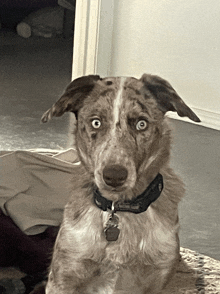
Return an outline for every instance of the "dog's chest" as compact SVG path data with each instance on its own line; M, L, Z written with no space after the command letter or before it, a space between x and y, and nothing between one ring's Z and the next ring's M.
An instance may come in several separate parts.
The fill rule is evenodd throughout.
M124 264L132 262L135 260L147 264L153 261L155 264L163 262L163 258L157 259L162 254L164 257L164 261L172 256L176 246L176 233L179 227L170 227L166 224L161 222L161 219L158 218L151 207L147 212L138 215L130 213L121 213L119 216L118 226L120 233L117 241L108 242L105 251L106 258L119 264Z
M81 258L88 258L97 261L105 260L117 264L125 264L137 260L147 263L153 260L156 264L159 256L163 253L166 259L172 252L176 244L175 239L176 229L166 227L157 217L153 210L149 207L148 211L138 215L131 213L117 213L118 222L117 225L119 231L119 235L116 241L108 241L106 237L105 230L111 216L109 212L104 212L94 207L76 224L71 232L75 244L71 245L80 247L79 253Z

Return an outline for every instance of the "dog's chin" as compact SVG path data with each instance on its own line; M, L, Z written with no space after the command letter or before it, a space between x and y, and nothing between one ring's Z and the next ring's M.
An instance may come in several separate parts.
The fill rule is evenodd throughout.
M97 182L96 186L97 186L101 195L107 199L112 201L115 202L122 200L129 200L133 198L134 197L133 195L132 188L126 185L115 187L110 186L103 183L99 184Z

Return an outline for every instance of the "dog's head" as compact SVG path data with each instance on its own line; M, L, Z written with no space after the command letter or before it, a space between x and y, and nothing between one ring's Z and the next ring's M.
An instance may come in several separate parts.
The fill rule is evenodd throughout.
M164 120L164 114L168 111L173 111L177 112L179 116L185 116L196 122L201 122L195 113L187 106L168 82L157 76L145 74L139 79L133 78L114 77L103 79L96 75L85 76L72 81L61 97L42 117L42 122L46 122L54 116L60 116L67 112L71 112L75 113L77 120L76 139L79 155L86 168L91 174L95 183L103 195L112 200L118 200L118 196L132 198L135 194L140 193L159 171L162 166L169 159L169 149L170 141L169 130Z

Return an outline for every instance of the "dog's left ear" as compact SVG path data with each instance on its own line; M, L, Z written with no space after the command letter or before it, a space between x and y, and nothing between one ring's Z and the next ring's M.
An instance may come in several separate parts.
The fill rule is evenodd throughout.
M187 117L196 122L200 122L200 120L196 115L184 102L179 96L170 84L165 80L157 76L148 74L144 74L141 78L140 80L144 83L145 87L152 93L156 100L159 108L162 112L166 113L168 111L172 111L177 112L179 116L183 117Z
M45 112L42 117L40 121L44 123L48 121L54 116L58 117L63 115L66 112L74 112L76 115L82 104L84 100L89 94L91 92L95 85L96 81L101 80L100 76L96 75L89 75L87 76L83 76L72 81L67 87L64 93L57 102L52 105L52 107Z

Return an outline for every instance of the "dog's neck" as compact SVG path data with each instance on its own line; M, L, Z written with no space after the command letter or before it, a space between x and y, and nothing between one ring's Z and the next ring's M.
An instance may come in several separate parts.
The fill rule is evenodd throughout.
M163 179L162 175L158 173L158 174L155 178L145 190L144 192L133 199L132 200L118 201L114 203L113 201L109 200L102 196L97 187L94 190L94 202L97 206L99 208L105 211L115 212L119 211L136 213L137 214L146 211L148 207L149 207L151 203L157 200L161 193L163 188Z

